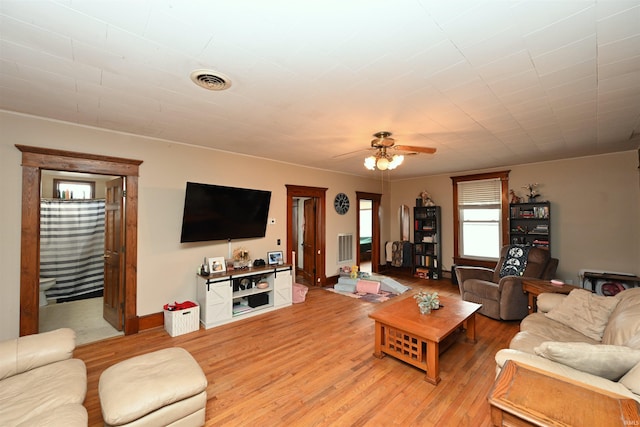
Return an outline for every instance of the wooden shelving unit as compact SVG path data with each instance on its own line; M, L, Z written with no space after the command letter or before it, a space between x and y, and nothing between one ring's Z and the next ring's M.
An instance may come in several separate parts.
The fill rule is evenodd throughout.
M419 277L433 279L439 279L442 277L441 248L441 210L439 206L434 206L420 207L414 207L414 231L413 260L414 274Z
M510 204L510 244L521 244L538 247L550 250L550 235L551 229L550 225L551 213L551 209L550 202L541 202L537 203L524 203Z

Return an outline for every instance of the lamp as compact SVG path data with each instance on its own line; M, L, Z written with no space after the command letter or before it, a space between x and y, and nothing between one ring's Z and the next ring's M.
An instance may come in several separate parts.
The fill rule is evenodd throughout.
M386 152L386 148L382 147L373 155L365 158L364 163L365 167L370 170L375 170L376 168L383 171L386 170L393 170L402 163L404 159L404 155L394 155L392 156Z

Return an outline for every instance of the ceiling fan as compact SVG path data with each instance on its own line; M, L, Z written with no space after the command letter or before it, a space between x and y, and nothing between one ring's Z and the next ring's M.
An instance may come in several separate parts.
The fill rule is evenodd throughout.
M405 156L396 154L392 155L387 151L391 149L405 152L409 155L422 153L431 154L435 153L437 149L430 147L426 147L403 145L395 145L395 139L391 137L392 133L385 131L379 131L372 136L376 137L371 141L371 147L377 151L371 156L365 158L365 166L367 169L374 170L377 168L380 170L394 169L403 162Z

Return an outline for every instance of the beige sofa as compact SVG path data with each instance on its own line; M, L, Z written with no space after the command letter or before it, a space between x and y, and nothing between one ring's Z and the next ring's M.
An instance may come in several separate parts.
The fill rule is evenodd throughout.
M65 328L53 331L0 342L0 425L5 426L87 426L88 420L87 412L83 405L87 388L86 368L83 361L71 358L75 347L75 331Z
M547 371L554 376L563 377L632 398L640 403L640 288L632 288L611 297L598 296L586 290L574 290L568 295L545 293L538 296L538 312L531 314L521 321L520 330L510 342L510 348L501 350L495 355L498 374L508 359Z

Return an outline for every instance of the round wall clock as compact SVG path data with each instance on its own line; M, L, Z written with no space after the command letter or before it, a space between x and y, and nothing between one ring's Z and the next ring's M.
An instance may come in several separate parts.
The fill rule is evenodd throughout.
M337 194L334 200L334 207L337 213L341 215L342 215L348 212L349 208L349 199L347 195L343 193L338 193L340 194Z

